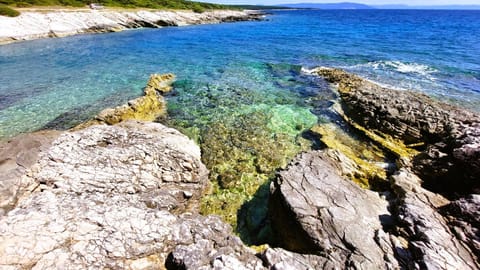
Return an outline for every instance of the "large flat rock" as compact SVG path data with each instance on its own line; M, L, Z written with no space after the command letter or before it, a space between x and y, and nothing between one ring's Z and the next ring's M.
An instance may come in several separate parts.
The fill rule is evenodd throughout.
M153 269L164 268L166 257L177 245L188 245L217 238L233 238L230 227L214 217L203 217L195 213L195 206L207 183L207 171L200 159L200 149L193 142L177 131L157 123L125 122L114 126L98 125L75 132L66 132L53 142L49 150L41 154L39 159L25 177L37 186L31 195L20 200L14 209L0 219L0 267L8 269L79 269L108 268ZM244 258L249 258L254 261L259 260L245 247L239 244L237 250L242 250Z
M318 255L323 258L310 259L318 266L323 265L329 268L343 268L347 266L358 269L375 269L394 268L398 265L393 257L393 252L388 234L384 232L383 227L390 224L390 214L387 208L388 203L376 193L361 188L352 182L340 176L339 170L329 157L320 151L311 151L300 155L292 161L288 167L279 173L273 184L272 196L270 206L270 210L274 227L279 234L284 247L293 251Z

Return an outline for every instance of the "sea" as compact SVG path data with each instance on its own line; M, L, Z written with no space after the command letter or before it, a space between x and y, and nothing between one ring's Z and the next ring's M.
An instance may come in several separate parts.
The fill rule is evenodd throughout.
M44 39L16 43L0 46L0 138L9 138L18 134L46 128L68 129L95 115L104 108L120 105L142 94L142 90L151 73L174 73L177 78L173 92L166 96L169 115L163 121L172 126L185 129L194 128L199 133L214 122L224 121L257 111L274 112L270 125L278 124L275 131L295 132L289 128L296 120L310 125L316 121L329 121L325 113L332 102L310 103L319 94L326 100L335 99L335 93L326 92L325 83L304 71L319 66L341 68L388 87L422 92L436 99L480 112L480 11L418 10L270 10L264 21L130 30L116 33L80 35L62 38Z

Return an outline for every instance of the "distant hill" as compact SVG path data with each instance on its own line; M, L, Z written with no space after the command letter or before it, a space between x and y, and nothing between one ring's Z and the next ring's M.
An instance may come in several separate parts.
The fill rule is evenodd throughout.
M448 5L428 6L419 6L399 5L376 5L372 7L374 7L378 9L414 9L435 10L480 10L480 5Z
M278 6L293 8L299 8L320 9L373 9L373 7L364 4L348 2L344 2L340 3L306 3L286 4L282 4Z

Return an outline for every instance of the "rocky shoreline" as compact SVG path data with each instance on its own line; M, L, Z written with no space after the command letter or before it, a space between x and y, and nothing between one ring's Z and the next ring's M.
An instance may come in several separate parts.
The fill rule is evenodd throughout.
M285 169L279 170L271 185L268 213L278 240L255 250L246 246L234 235L230 226L214 215L203 216L199 214L199 199L208 189L208 171L201 161L200 147L180 132L151 121L165 113L162 94L170 90L174 77L170 74L152 76L144 91L146 95L118 108L105 110L94 119L68 132L36 133L16 138L0 145L1 158L0 169L10 179L2 182L0 193L0 266L10 269L108 268L137 269L479 269L480 263L479 208L478 180L480 149L480 117L470 112L438 102L417 93L387 89L341 70L319 67L310 73L325 79L338 93L340 101L332 110L370 143L390 154L393 166L387 167L353 157L346 144L336 149L335 137L322 123L312 128L312 133L326 145L323 149L304 152L295 157ZM366 180L366 185L353 183L359 178ZM360 186L375 186L373 191Z
M220 10L208 11L201 13L196 13L192 11L154 11L150 10L130 11L101 10L81 11L73 11L26 12L22 12L20 16L12 18L8 17L0 16L0 44L4 44L19 41L53 37L61 37L85 33L94 33L113 32L142 27L157 28L168 26L180 26L200 24L209 24L225 22L260 20L263 18L263 14L258 12L248 11Z

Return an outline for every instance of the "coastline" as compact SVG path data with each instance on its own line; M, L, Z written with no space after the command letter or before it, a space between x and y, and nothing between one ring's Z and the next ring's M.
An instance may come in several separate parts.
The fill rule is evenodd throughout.
M158 28L168 26L181 26L201 24L212 24L226 22L261 20L264 14L253 11L216 10L199 13L191 11L143 10L120 10L116 9L112 10L61 9L57 10L39 10L22 12L20 16L12 18L0 16L0 45L16 42L43 38L62 37L86 33L95 33L114 32L143 27L152 28Z
M310 73L323 79L339 93L339 103L332 105L332 110L354 127L351 134L364 133L366 138L352 143L375 144L383 151L391 152L394 164L389 172L382 175L371 170L377 163L359 162L355 155L373 156L358 147L346 152L340 137L333 136L333 145L327 122L310 128L312 136L326 145L320 149L313 149L297 154L286 167L279 166L269 186L267 198L264 202L277 242L250 247L234 234L231 226L217 216L199 212L201 198L210 192L209 171L204 159L207 154L196 143L177 130L152 121L165 114L163 94L170 92L175 74L152 74L142 96L122 106L104 110L90 121L64 132L44 131L18 136L0 147L0 170L6 171L7 181L0 191L0 225L5 230L0 233L0 264L17 269L32 265L44 269L58 269L67 265L82 268L92 265L103 267L137 269L155 268L168 269L215 269L211 265L224 269L298 269L300 265L310 269L331 268L340 269L345 265L354 265L364 269L403 269L424 268L447 269L478 269L478 212L480 200L476 178L480 167L478 163L480 124L478 115L413 92L388 89L340 69L318 67ZM355 179L363 175L369 183L378 182L382 185L361 186ZM435 188L427 184L434 179L437 186L443 177L444 182ZM30 257L20 256L26 249L31 253Z

